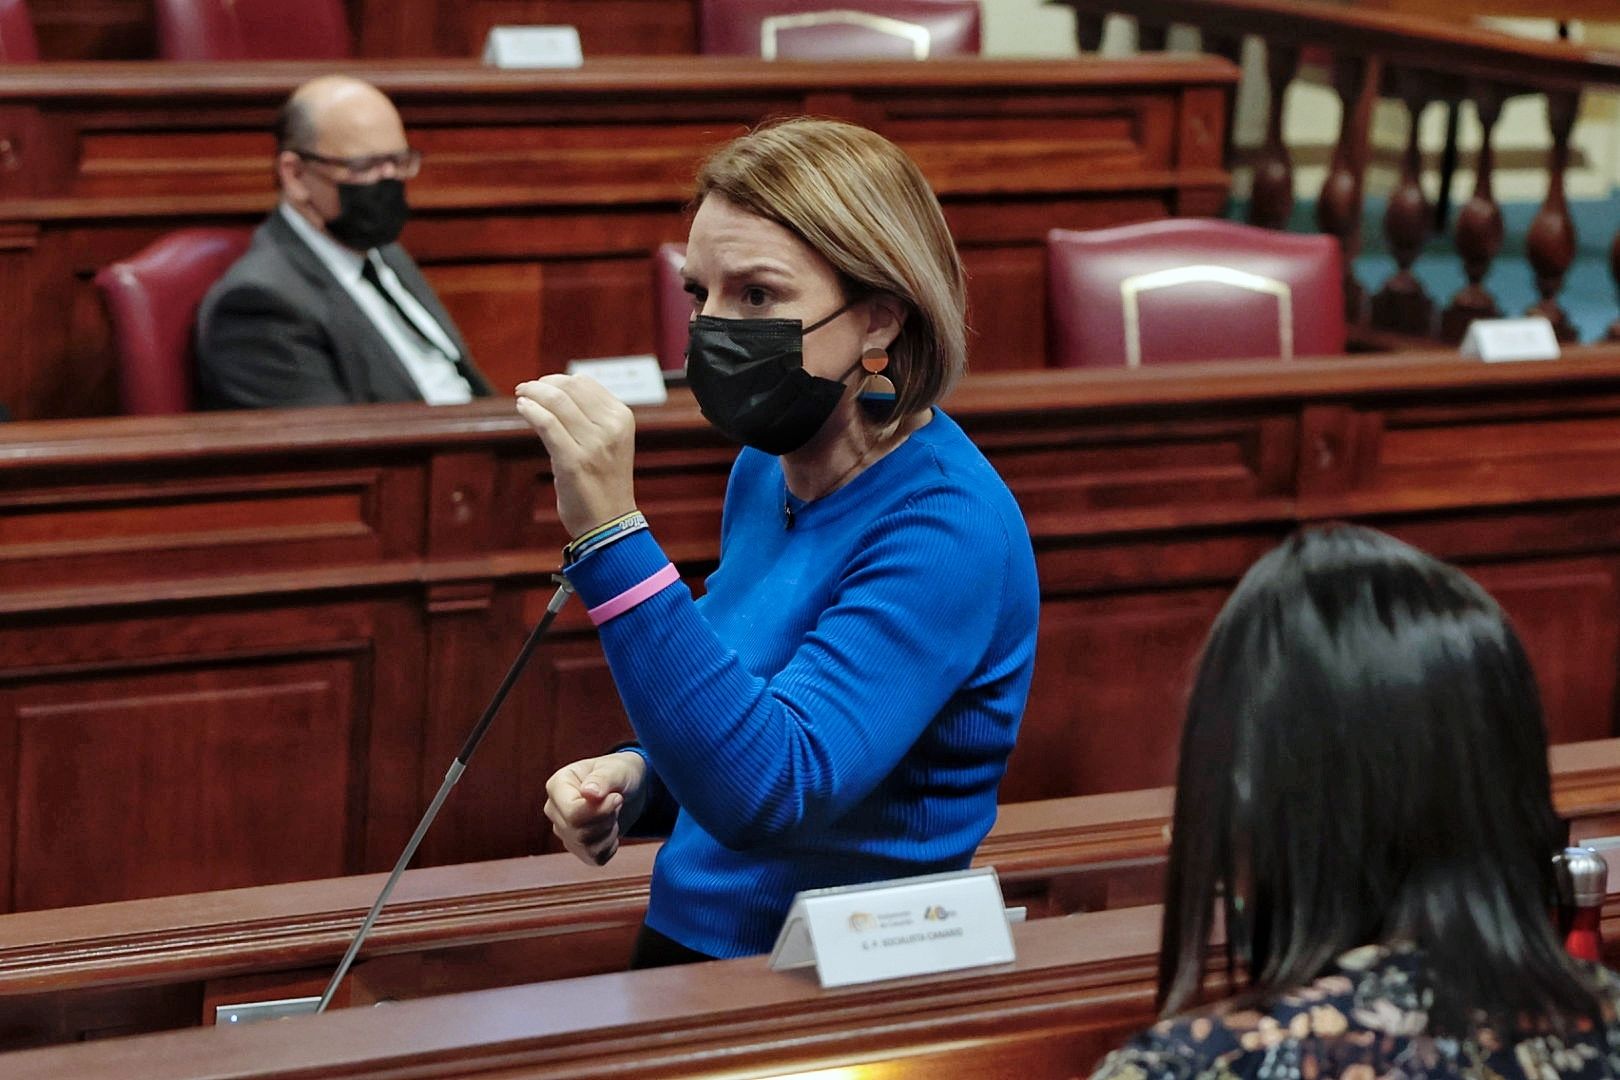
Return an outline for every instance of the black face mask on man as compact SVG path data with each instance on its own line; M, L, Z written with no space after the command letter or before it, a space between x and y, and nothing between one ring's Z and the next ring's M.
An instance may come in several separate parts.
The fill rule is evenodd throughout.
M340 209L338 216L326 222L327 231L341 243L353 249L363 251L393 243L399 236L409 216L404 181L396 178L385 178L367 184L337 183Z
M704 417L730 439L774 455L790 454L809 442L832 415L844 393L849 375L862 366L859 359L837 380L813 375L803 367L802 338L834 320L854 305L854 300L807 327L795 319L731 319L699 315L690 323L686 375Z

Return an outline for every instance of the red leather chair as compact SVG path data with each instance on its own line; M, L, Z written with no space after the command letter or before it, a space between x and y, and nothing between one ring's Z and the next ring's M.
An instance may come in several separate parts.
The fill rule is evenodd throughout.
M156 17L160 56L166 60L298 60L345 59L353 56L353 45L342 0L156 0Z
M40 58L36 35L24 0L0 0L0 62L37 62Z
M195 363L194 333L197 310L206 292L246 250L252 235L248 229L194 228L169 233L129 259L106 266L95 276L110 315L119 356L120 401L124 412L131 415L158 415L189 411L193 400Z
M1052 367L1112 367L1187 361L1338 354L1344 352L1346 333L1341 288L1341 254L1332 236L1288 234L1219 220L1182 218L1083 232L1053 229L1048 235L1048 344Z
M661 369L668 371L684 371L689 322L693 309L691 296L685 290L680 271L684 263L686 247L685 243L665 243L658 248L653 261L655 332L655 346Z
M700 53L751 56L769 59L828 60L862 58L923 59L980 53L980 14L979 0L703 0L700 16Z

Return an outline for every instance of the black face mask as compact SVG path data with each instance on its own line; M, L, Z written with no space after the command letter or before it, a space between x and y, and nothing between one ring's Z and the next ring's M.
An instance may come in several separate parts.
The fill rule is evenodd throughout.
M812 375L802 366L802 339L852 307L853 301L806 328L797 319L729 319L699 315L690 324L686 369L688 381L705 418L730 439L774 455L790 454L808 443L836 410L850 373L860 367L859 359L837 380Z
M337 185L340 202L340 215L325 223L327 230L336 239L351 249L363 251L389 244L397 240L409 216L404 182L396 178L388 178L365 184L341 183Z

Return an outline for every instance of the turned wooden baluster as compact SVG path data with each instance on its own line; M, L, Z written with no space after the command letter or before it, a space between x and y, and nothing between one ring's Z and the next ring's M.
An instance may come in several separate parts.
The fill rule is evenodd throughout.
M1242 36L1224 36L1215 31L1205 29L1200 32L1202 50L1222 57L1240 68L1245 40ZM1225 121L1225 141L1223 149L1223 167L1230 174L1234 167L1236 159L1236 117L1237 95L1235 91L1226 96Z
M1100 51L1106 28L1106 16L1076 10L1076 35L1079 51L1084 54L1093 54Z
M1442 317L1441 337L1451 343L1461 342L1469 324L1476 319L1500 317L1501 311L1494 297L1482 283L1503 242L1503 218L1493 190L1494 155L1493 132L1500 115L1504 95L1498 87L1486 85L1470 87L1468 96L1473 103L1482 129L1482 139L1477 161L1473 194L1457 216L1455 245L1462 259L1467 281L1451 300Z
M1569 141L1579 102L1579 92L1548 93L1547 102L1548 119L1553 141L1549 156L1547 195L1531 225L1527 238L1527 256L1535 274L1540 300L1525 311L1527 315L1543 315L1550 321L1560 341L1576 341L1576 332L1557 299L1565 276L1574 259L1576 247L1575 229L1565 198L1564 180L1569 161Z
M1409 119L1409 132L1400 182L1389 198L1384 219L1384 231L1398 268L1374 297L1370 308L1374 327L1424 338L1433 334L1434 305L1412 270L1427 238L1432 214L1421 184L1421 117L1431 97L1431 87L1414 72L1399 72L1394 82Z
M1611 275L1615 279L1618 293L1620 293L1620 232L1617 233L1610 249L1610 265ZM1608 327L1607 336L1609 341L1620 341L1620 319L1618 319Z
M1251 224L1274 229L1285 229L1292 212L1294 198L1291 156L1284 140L1284 106L1287 89L1298 72L1299 50L1293 47L1267 43L1267 79L1270 91L1269 114L1266 140L1254 158L1249 219Z
M1361 326L1364 320L1365 294L1354 275L1353 264L1361 246L1362 192L1368 129L1372 103L1367 92L1376 90L1380 66L1377 58L1335 57L1333 83L1342 105L1341 129L1327 177L1317 204L1317 221L1319 230L1339 238L1343 260L1343 283L1347 323L1351 328Z

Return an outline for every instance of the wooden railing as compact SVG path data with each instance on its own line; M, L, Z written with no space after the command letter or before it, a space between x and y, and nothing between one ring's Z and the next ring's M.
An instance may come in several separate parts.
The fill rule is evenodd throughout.
M212 1024L215 1005L319 994L384 879L378 874L0 916L0 1051L92 1038ZM587 866L567 853L409 870L335 1002L338 1008L624 970L645 909L656 843L629 844L607 867ZM996 868L1008 903L1027 907L1031 919L1157 903L1160 894L1172 791L1161 788L1004 806L974 862ZM1556 748L1561 801L1579 835L1606 834L1620 817L1620 739ZM1578 748L1584 761L1566 776L1561 765Z
M439 996L229 1029L197 1029L20 1051L0 1058L6 1080L86 1080L353 1077L494 1077L554 1080L707 1077L857 1076L874 1080L964 1080L989 1076L1055 1080L1087 1075L1102 1056L1150 1021L1159 911L1146 907L1029 922L1012 928L1018 959L1010 964L857 987L822 990L810 971L771 972L763 956Z
M0 1050L211 1024L215 1005L319 994L383 879L375 874L0 916ZM645 908L655 844L628 845L607 867L587 866L566 854L409 870L335 1003L340 1008L623 970ZM1157 904L1161 896L1173 790L1154 789L1003 805L974 862L996 868L1007 903L1026 907L1032 920ZM1551 747L1554 800L1576 840L1620 835L1620 738Z
M1160 913L1154 906L1034 921L1013 928L1018 958L1014 963L856 987L821 990L809 971L771 973L763 956L403 1001L383 1009L352 1009L229 1030L189 1030L17 1052L2 1059L8 1080L203 1080L329 1076L398 1080L405 1077L495 1077L532 1080L773 1076L860 1077L872 1080L976 1080L988 1076L1065 1080L1087 1075L1100 1058L1150 1021ZM1620 895L1609 894L1603 908L1607 963L1615 963Z
M1142 49L1161 48L1172 23L1200 29L1205 49L1235 59L1249 35L1265 42L1271 103L1264 143L1254 155L1250 221L1279 229L1290 219L1294 194L1292 161L1282 122L1284 92L1300 73L1302 54L1330 53L1331 83L1342 105L1341 129L1315 211L1320 229L1339 238L1344 249L1346 306L1353 327L1376 334L1460 340L1472 320L1504 314L1484 280L1503 243L1503 218L1493 187L1493 136L1506 99L1528 94L1545 98L1550 139L1545 197L1528 233L1527 247L1539 297L1528 312L1547 316L1563 341L1574 340L1575 331L1558 299L1576 252L1575 229L1565 195L1571 132L1583 92L1620 87L1620 55L1561 42L1541 42L1416 16L1303 0L1140 0L1125 6L1116 0L1050 0L1076 10L1079 46L1087 52L1098 48L1106 15L1127 12L1138 19ZM1418 119L1432 103L1455 107L1470 103L1483 129L1472 194L1456 216L1454 242L1467 282L1442 308L1411 271L1436 218L1422 186ZM1350 268L1359 251L1372 109L1380 96L1401 101L1410 123L1398 183L1388 200L1382 225L1397 266L1393 275L1368 299ZM1620 278L1619 234L1611 251L1611 267ZM1607 332L1611 339L1620 338L1619 320Z

